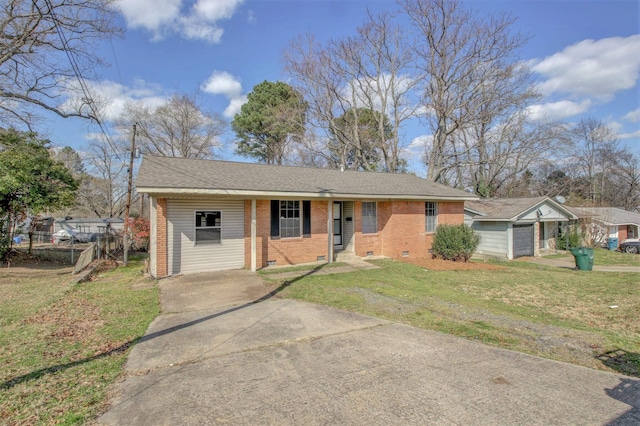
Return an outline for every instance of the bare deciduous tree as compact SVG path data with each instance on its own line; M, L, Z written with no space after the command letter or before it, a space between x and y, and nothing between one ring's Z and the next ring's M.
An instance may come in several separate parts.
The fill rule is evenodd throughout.
M605 182L607 174L614 168L617 158L622 157L622 151L615 132L604 124L601 120L593 118L584 118L570 132L570 136L573 142L574 152L573 160L576 168L584 179L589 183L589 194L584 194L594 205L602 203Z
M412 44L423 84L422 91L423 118L431 127L433 138L426 160L428 166L427 179L438 182L448 166L448 155L457 155L456 150L449 149L447 145L454 143L454 134L469 131L471 126L475 126L480 140L478 154L484 158L482 135L500 117L515 106L522 107L526 100L534 96L525 66L519 62L516 53L526 40L522 35L509 32L515 19L508 15L491 16L487 18L476 18L473 11L465 9L458 0L401 0L400 4L411 20L415 37ZM523 82L527 83L523 88L517 85Z
M410 57L406 48L404 35L400 27L394 24L390 14L381 14L377 16L369 16L368 22L358 28L356 36L333 40L322 46L315 42L312 36L302 37L292 41L283 58L286 70L309 103L309 121L320 133L321 146L333 145L333 149L320 151L326 156L328 164L337 167L371 170L378 168L378 164L370 164L371 140L362 140L360 133L362 120L366 121L368 117L360 117L361 112L368 111L387 116L388 120L378 120L374 148L380 152L384 171L397 172L403 170L402 151L404 146L399 133L403 123L414 115L415 102L411 102L409 98L416 81L410 74ZM343 118L348 116L350 126L347 131ZM367 131L365 137L371 139L371 132Z
M96 66L101 64L96 43L120 34L122 30L115 23L116 11L112 6L114 0L6 0L1 2L0 27L0 118L3 122L24 125L31 127L39 111L48 110L62 117L78 116L95 118L90 104L91 99L81 95L76 98L84 100L71 108L64 103L69 92L78 90L78 76L91 77Z
M129 108L124 120L119 123L119 127L127 129L122 134L127 134L133 123L137 123L137 143L142 152L173 157L198 158L212 158L214 154L214 149L220 145L219 137L224 133L227 124L219 115L205 112L198 104L196 96L174 95L164 104L154 110L141 106L134 106Z

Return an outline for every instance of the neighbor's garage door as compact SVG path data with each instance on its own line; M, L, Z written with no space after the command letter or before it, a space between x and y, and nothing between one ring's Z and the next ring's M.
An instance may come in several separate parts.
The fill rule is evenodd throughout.
M534 230L533 225L513 225L513 246L514 258L525 256L534 256Z

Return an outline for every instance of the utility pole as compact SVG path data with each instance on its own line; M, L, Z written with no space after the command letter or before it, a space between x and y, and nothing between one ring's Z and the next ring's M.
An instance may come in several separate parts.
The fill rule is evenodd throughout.
M133 129L131 139L131 146L130 159L128 173L128 184L127 201L125 207L124 229L123 240L123 262L124 266L127 266L128 260L129 240L128 236L129 230L129 218L131 201L132 191L132 187L133 167L135 152L135 146L136 124L133 124Z

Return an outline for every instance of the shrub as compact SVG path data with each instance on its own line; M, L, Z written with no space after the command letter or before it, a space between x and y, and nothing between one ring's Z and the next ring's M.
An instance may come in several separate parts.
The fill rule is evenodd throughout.
M565 250L581 246L582 242L580 234L576 225L572 225L569 229L563 229L564 232L559 232L556 238L556 248L560 250Z
M442 258L446 260L461 260L468 261L480 242L480 238L474 230L465 224L459 225L439 225L435 230L432 251L433 256Z
M147 219L139 218L134 219L130 217L130 229L132 241L132 246L135 251L142 251L147 252L149 248L150 232L150 223Z

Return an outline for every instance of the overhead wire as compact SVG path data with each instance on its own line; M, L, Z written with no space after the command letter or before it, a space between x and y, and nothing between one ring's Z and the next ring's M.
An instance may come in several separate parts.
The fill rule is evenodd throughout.
M122 162L114 143L108 130L104 124L102 119L100 118L101 114L99 110L96 106L90 90L71 51L66 35L61 27L53 6L50 0L43 0L48 9L47 13L43 13L37 0L32 0L32 2L41 15L45 15L48 13L51 17L64 51L68 59L72 69L78 81L86 102L92 113L92 117L96 122L110 147L113 151L118 159Z

